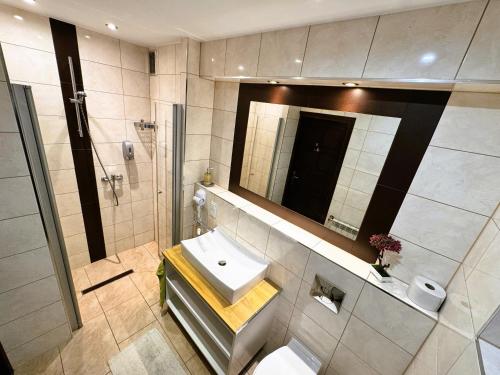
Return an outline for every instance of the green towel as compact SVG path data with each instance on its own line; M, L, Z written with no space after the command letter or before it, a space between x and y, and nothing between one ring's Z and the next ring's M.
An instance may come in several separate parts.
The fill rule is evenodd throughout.
M160 293L160 308L161 306L162 308L166 298L166 288L165 269L164 260L162 260L159 265L156 274L159 279Z

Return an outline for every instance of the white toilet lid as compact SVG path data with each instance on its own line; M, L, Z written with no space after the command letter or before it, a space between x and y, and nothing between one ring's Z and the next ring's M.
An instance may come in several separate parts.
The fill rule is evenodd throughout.
M288 347L285 346L278 349L265 357L257 366L253 375L315 375L318 374L314 371L298 356Z

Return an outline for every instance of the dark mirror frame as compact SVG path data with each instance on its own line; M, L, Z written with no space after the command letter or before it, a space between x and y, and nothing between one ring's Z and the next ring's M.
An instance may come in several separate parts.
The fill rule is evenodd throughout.
M451 93L447 91L412 90L296 85L281 85L240 83L239 90L229 186L230 191L368 262L374 262L378 252L368 244L368 240L372 234L389 232L432 137ZM300 214L286 208L239 186L250 104L253 101L332 110L402 118L399 127L376 186L356 240L349 239Z

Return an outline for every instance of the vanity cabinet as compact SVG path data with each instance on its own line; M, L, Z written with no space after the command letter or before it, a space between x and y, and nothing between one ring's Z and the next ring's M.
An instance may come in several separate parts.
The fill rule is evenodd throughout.
M234 304L229 304L186 259L182 255L181 246L176 246L165 251L166 303L181 324L218 375L227 374L234 375L240 372L265 343L271 326L276 306L276 298L279 292L278 287L265 279L260 282Z

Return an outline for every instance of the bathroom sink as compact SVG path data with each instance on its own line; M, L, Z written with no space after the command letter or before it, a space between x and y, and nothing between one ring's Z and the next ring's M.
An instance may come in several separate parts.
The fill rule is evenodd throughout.
M264 278L269 264L264 260L260 259L222 231L217 228L196 238L181 241L181 247L183 255L207 280L229 303L233 304Z

